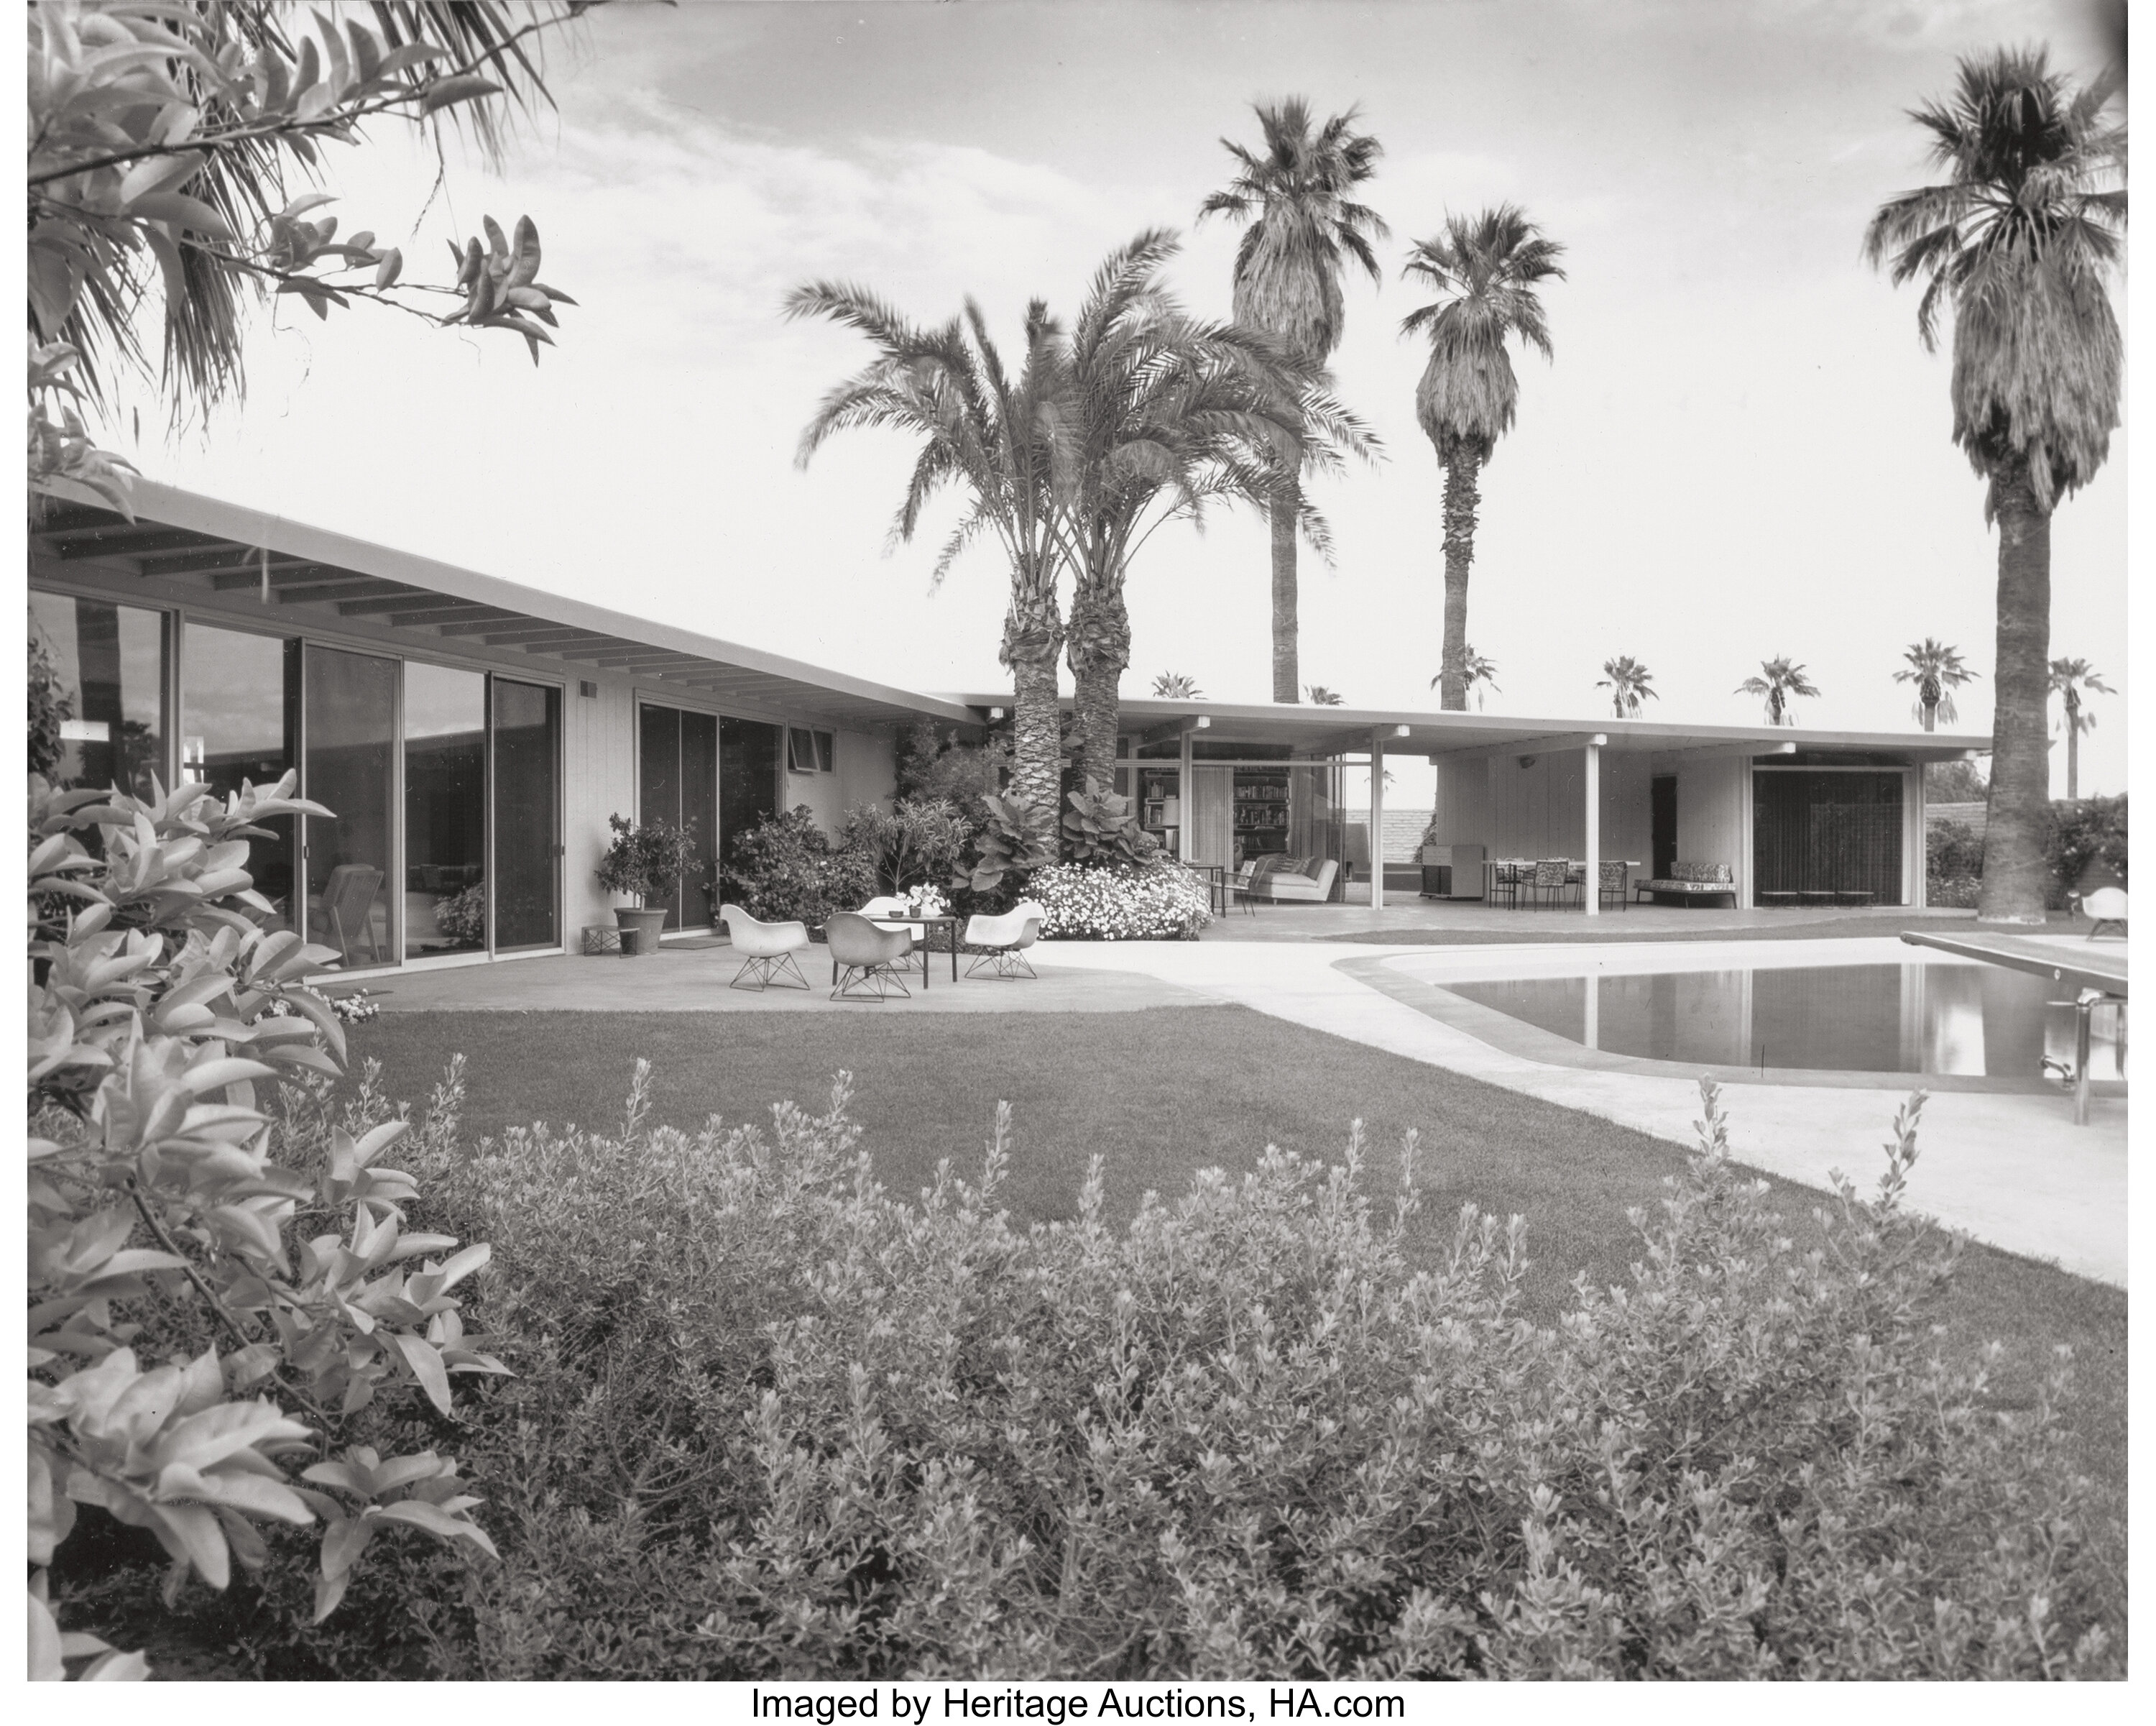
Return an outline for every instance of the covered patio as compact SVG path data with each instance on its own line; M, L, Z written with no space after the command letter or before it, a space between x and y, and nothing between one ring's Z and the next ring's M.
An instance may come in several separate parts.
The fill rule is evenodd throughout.
M1639 883L1700 870L1719 876L1699 891L1661 896L1683 917L1709 903L1738 911L1923 906L1923 766L1988 750L1984 735L1527 717L1460 712L1132 699L1123 703L1116 790L1136 801L1141 822L1182 860L1245 881L1281 870L1309 886L1286 896L1335 907L1357 903L1378 913L1400 900L1489 909L1502 865L1567 863L1568 891L1506 896L1516 906L1552 902L1589 917L1631 904ZM1412 860L1386 857L1384 764L1407 757L1427 760L1437 772L1431 844ZM991 721L1009 709L1008 696L972 694L957 697ZM1604 862L1624 866L1615 892L1604 891Z

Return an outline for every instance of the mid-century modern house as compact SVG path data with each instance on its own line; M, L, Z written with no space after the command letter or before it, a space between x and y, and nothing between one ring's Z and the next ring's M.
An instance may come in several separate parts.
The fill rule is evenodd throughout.
M61 778L73 784L204 782L223 791L298 769L302 794L334 811L256 849L256 882L293 927L343 952L348 969L469 963L573 949L583 926L611 922L611 901L593 878L615 813L683 825L707 859L774 809L804 805L834 830L847 808L892 794L899 731L924 719L974 737L1004 718L1009 695L935 696L879 684L143 480L131 522L65 487L38 501L29 524L29 630L51 655L69 696ZM1739 905L1802 886L1865 888L1878 903L1919 904L1923 889L1922 764L1984 748L1983 738L1132 700L1118 784L1178 856L1231 866L1269 853L1368 865L1367 834L1382 830L1380 771L1368 811L1342 804L1348 762L1425 754L1439 763L1440 838L1467 855L1730 861ZM670 931L708 930L717 907L701 873L674 896ZM1446 891L1473 897L1479 874L1462 863Z

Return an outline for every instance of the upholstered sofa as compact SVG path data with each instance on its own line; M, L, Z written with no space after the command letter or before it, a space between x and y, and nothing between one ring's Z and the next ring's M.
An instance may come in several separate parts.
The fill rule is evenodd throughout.
M1635 892L1650 896L1655 903L1698 904L1725 896L1732 908L1736 903L1736 886L1731 864L1679 861L1672 863L1671 876L1646 880L1635 883Z
M1245 862L1233 883L1238 893L1248 898L1276 902L1321 902L1330 899L1339 866L1336 860L1267 855Z

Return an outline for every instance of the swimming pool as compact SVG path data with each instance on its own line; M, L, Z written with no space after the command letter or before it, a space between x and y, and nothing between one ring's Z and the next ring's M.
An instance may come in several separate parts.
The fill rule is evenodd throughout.
M1696 1066L2039 1078L2042 1056L2072 1060L2075 1019L2071 1009L2047 1004L2071 999L2071 988L2041 977L1982 964L1915 961L1902 963L1738 968L1616 975L1445 983L1453 993L1592 1050ZM2124 1011L2099 1007L2093 1018L2091 1077L2099 1081L2122 1078L2118 1045Z

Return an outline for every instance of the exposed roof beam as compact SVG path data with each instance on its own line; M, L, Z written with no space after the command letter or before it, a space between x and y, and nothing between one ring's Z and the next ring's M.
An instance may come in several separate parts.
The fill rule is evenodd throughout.
M360 598L395 597L401 602L410 598L413 590L397 583L371 578L356 578L342 583L298 586L289 590L275 588L279 603L285 604L308 604L340 603Z
M401 628L444 624L454 621L508 621L520 614L468 601L457 600L445 596L406 596L402 602L403 609L381 608L390 612L387 620L393 626Z
M201 548L203 537L187 529L132 528L121 527L58 539L49 548L60 558L69 561L118 556L131 556L153 551Z
M544 652L581 642L601 639L590 631L557 625L541 629L522 628L483 634L482 639L485 645L512 645L527 651ZM471 633L474 625L449 625L442 633Z
M1209 729L1212 722L1209 716L1189 716L1155 726L1141 733L1138 740L1141 746L1155 744L1178 739L1185 733Z
M1653 752L1695 761L1711 758L1737 757L1747 758L1789 756L1797 753L1798 744L1793 740L1777 743L1770 743L1754 741L1745 742L1719 742L1693 747L1656 750Z
M529 619L519 613L497 609L497 614L491 617L459 620L440 625L440 633L446 635L477 634L504 629L521 621L521 626L531 630L556 629L562 626L545 624L540 620Z
M295 589L304 586L348 583L362 578L351 572L296 560L271 558L271 586L276 590ZM259 588L261 580L258 552L254 554L258 560L251 568L224 565L206 566L196 573L215 568L209 585L214 591L227 592ZM162 568L144 572L151 575L167 575L175 572Z
M205 547L198 544L182 552L136 554L145 575L172 576L231 571L249 571L258 581L264 556L260 548L232 546ZM307 559L271 552L268 560L272 572L314 568Z

